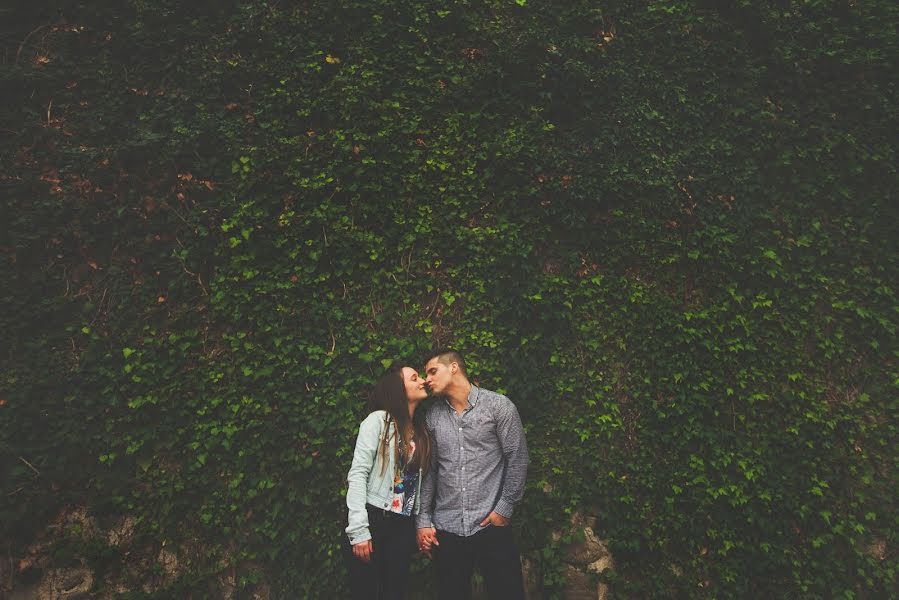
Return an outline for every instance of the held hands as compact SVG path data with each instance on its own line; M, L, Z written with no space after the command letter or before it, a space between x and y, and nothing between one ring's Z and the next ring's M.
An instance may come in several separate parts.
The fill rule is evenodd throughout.
M497 527L505 527L509 525L510 519L501 515L493 510L480 524L480 527L486 527L489 523Z
M439 546L436 534L436 529L432 527L428 528L421 528L417 530L417 537L418 547L421 553L425 555L429 558L431 558L431 551L434 546Z
M421 528L417 530L417 541L420 552L430 558L433 547L439 546L436 534L436 529L432 527L428 528ZM501 515L493 510L480 524L480 527L485 527L489 524L499 527L505 527L509 525L510 519Z
M365 563L370 563L373 550L372 539L370 539L351 546L355 557Z

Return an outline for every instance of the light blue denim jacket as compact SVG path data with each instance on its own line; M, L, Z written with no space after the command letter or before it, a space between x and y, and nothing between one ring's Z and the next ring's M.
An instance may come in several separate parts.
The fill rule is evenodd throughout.
M347 475L348 487L346 501L348 509L348 526L345 530L352 545L371 539L366 504L388 511L394 498L393 490L395 470L395 424L391 421L389 434L390 446L387 453L387 465L382 474L381 465L382 460L378 449L384 433L386 411L381 410L370 413L362 422L360 426L351 466ZM412 514L417 514L419 510L419 494L416 495Z

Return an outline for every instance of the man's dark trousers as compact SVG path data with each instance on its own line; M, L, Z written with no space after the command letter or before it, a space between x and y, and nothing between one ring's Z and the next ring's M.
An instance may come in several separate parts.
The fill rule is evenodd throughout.
M471 596L471 579L474 567L477 566L485 581L489 597L493 600L524 600L524 592L520 556L510 527L498 527L490 525L472 536L465 537L438 530L437 537L439 545L435 549L435 558L438 571L439 593L440 600L469 600Z

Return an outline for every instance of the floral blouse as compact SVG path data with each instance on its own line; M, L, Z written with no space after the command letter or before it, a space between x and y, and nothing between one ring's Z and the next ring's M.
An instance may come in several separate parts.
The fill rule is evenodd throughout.
M405 467L411 459L415 451L415 444L414 439L409 442L408 454L401 439L400 441L400 458L394 478L393 499L389 511L407 516L411 515L413 509L418 488L419 471L415 469L410 472L406 471Z

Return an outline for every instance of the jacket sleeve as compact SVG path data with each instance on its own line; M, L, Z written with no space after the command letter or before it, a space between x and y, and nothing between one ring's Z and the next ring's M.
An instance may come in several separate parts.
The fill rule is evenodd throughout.
M366 505L369 477L374 467L377 457L377 452L383 420L382 413L376 412L371 414L361 423L356 442L352 463L347 475L348 489L346 499L348 511L348 526L346 530L350 543L354 545L371 539Z
M528 463L528 452L524 433L520 417L516 407L507 397L499 406L497 413L497 434L503 452L505 463L503 483L499 500L494 508L495 512L507 518L511 518L516 504L520 502L523 497Z

